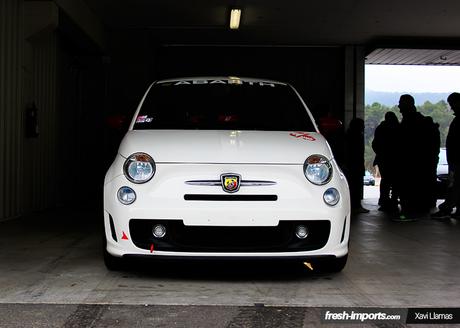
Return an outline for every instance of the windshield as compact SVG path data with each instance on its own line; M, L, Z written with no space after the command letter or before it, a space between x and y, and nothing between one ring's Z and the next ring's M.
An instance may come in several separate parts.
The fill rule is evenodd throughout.
M135 122L134 129L193 129L216 130L255 130L278 131L315 131L314 127L306 110L299 98L292 88L287 85L269 82L256 82L241 80L205 80L186 80L158 83L154 84L147 95Z

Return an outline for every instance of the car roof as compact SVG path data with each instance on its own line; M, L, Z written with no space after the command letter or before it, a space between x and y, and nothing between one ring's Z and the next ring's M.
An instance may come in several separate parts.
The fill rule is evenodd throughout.
M269 79L253 78L246 77L226 76L195 76L193 77L186 77L174 78L158 80L154 83L178 82L182 81L205 80L239 80L247 82L261 82L272 83L282 85L287 85L287 83Z

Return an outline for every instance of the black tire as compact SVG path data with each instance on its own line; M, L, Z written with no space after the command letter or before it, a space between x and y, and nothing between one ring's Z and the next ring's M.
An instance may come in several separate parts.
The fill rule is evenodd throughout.
M107 269L111 271L118 271L123 269L124 267L124 262L122 258L117 257L110 255L105 249L104 251L104 263Z
M319 271L322 273L337 273L343 270L346 265L348 257L348 254L343 257L325 260L325 259L319 261L318 263Z
M123 269L124 267L124 262L123 258L113 256L107 252L106 248L106 244L105 237L104 235L103 249L103 253L104 263L107 269L111 271L118 271Z

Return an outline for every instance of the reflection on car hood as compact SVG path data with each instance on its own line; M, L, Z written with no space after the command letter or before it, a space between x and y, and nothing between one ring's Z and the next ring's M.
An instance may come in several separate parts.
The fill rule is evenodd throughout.
M313 132L257 131L181 130L132 130L127 133L120 146L119 152L122 156L126 157L136 152L145 152L152 156L157 163L165 162L172 163L240 163L263 164L303 164L308 155L317 154L322 154L328 158L332 158L330 150L323 136Z

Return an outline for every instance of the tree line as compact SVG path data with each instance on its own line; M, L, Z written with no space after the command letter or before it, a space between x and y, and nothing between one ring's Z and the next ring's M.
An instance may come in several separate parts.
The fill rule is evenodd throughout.
M391 107L375 102L373 104L365 106L365 129L364 133L365 145L365 167L369 172L374 173L373 163L375 156L371 146L374 137L374 133L376 128L384 118L386 112L391 111L395 113L400 121L402 117L397 106ZM424 105L417 106L417 110L424 115L432 117L433 121L439 125L439 127L441 138L441 147L445 147L445 142L449 126L453 118L454 118L453 113L446 101L442 100L434 104L428 101L423 104Z

